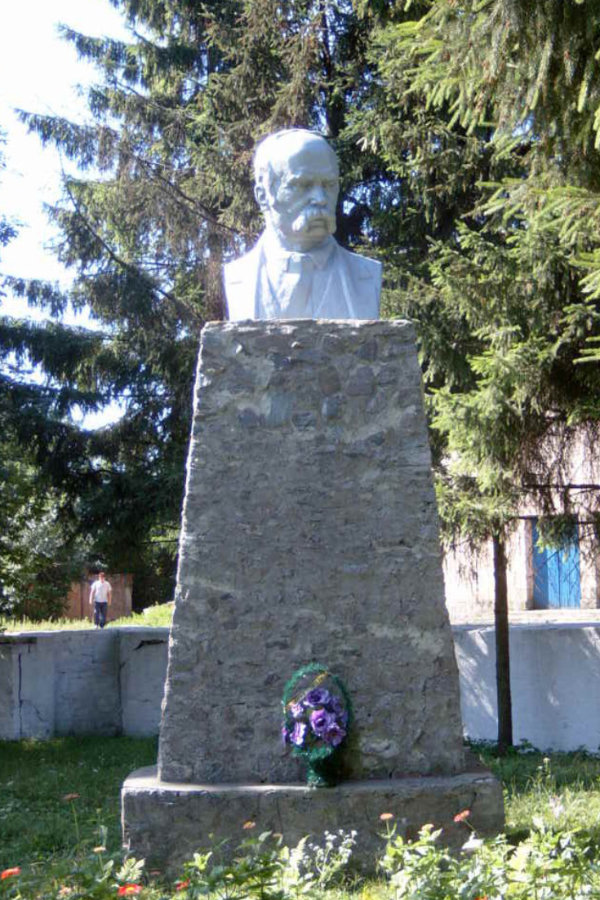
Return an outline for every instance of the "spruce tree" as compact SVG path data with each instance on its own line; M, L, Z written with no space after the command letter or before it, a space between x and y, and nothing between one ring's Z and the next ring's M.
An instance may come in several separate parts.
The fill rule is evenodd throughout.
M359 148L353 135L346 135L348 109L362 98L371 68L366 55L372 17L360 17L346 0L280 4L270 0L227 0L200 5L183 0L120 0L116 4L132 28L131 42L89 38L64 28L64 37L97 66L100 81L88 92L92 126L25 112L22 118L44 143L54 143L66 158L77 163L81 174L64 176L64 199L51 212L61 231L60 259L75 272L74 286L67 297L38 282L12 282L12 290L59 316L66 301L88 309L99 327L98 332L69 331L62 325L28 329L24 323L7 323L19 345L52 379L46 407L18 422L17 439L32 442L36 461L60 491L90 549L112 568L133 570L139 601L168 598L173 574L191 411L191 395L199 332L205 320L223 317L221 264L251 244L262 227L252 190L252 153L257 139L276 128L297 125L315 128L331 137L343 162L339 238L348 245L376 240L370 223L385 200L390 177L375 155ZM120 422L91 434L74 427L68 416L75 404L91 410L116 397L125 401L126 411ZM150 595L153 570L157 589Z
M392 166L423 185L424 193L452 195L469 176L473 186L471 207L455 218L448 233L430 243L427 260L412 282L412 298L398 293L396 304L417 318L436 449L438 498L447 537L466 536L472 543L493 537L496 567L498 659L507 661L505 540L525 498L535 497L547 515L561 513L557 523L568 529L572 522L572 489L564 463L572 443L598 431L600 375L597 367L580 362L592 358L600 330L597 285L600 239L596 217L598 182L598 101L594 78L600 23L600 10L595 3L433 0L419 4L419 17L388 22L374 40L383 96L366 139L384 148ZM511 743L510 719L507 670L499 670L500 744ZM417 108L417 125L408 141L405 121ZM444 160L449 152L455 156L456 174L453 178ZM549 441L559 445L563 455L547 453ZM445 167L449 179L440 184L439 174Z

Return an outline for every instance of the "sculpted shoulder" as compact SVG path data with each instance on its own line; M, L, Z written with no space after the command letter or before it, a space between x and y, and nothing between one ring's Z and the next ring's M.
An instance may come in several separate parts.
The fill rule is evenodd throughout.
M251 250L239 257L227 263L223 266L224 280L226 285L240 282L248 278L249 274L254 272L259 263L260 251L260 240Z
M360 279L369 279L381 284L382 272L382 264L378 261L347 250L340 246L341 251L347 264L351 267L355 276Z

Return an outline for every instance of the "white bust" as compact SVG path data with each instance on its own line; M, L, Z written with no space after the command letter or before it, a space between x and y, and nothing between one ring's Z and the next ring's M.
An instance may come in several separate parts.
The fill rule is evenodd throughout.
M289 129L272 134L259 143L254 155L255 196L265 218L265 229L252 251L224 266L224 279L229 320L288 318L378 319L381 281L381 263L344 250L333 238L336 226L336 206L339 189L339 173L336 155L323 136L303 129Z

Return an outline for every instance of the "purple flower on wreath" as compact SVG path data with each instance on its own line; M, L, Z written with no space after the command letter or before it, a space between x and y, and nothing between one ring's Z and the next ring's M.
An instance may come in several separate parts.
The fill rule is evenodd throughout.
M342 716L345 712L344 705L341 700L339 696L335 695L330 695L330 698L327 704L328 710L333 713L337 717Z
M292 703L289 708L290 713L293 719L298 720L302 718L304 712L303 707L301 703Z
M334 722L328 728L323 736L325 741L335 748L343 741L346 736L346 731Z
M282 725L281 730L281 736L282 742L285 746L288 742L290 738L290 735L286 726L287 725Z
M330 699L330 692L324 688L313 688L312 690L308 691L304 699L304 705L314 707L323 706L329 703Z
M290 737L290 742L297 746L302 746L306 736L307 729L307 725L302 722L296 722Z
M322 709L318 709L311 713L310 718L310 724L313 731L318 737L323 737L330 727L336 725L335 720L332 714Z

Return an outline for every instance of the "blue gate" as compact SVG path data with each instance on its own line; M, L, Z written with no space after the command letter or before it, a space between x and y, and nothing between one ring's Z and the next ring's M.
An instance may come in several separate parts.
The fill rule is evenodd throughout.
M534 608L542 609L564 607L579 608L581 599L580 578L580 559L577 526L574 524L572 534L561 547L539 549L537 545L538 531L537 519L532 524L534 586L533 596Z

